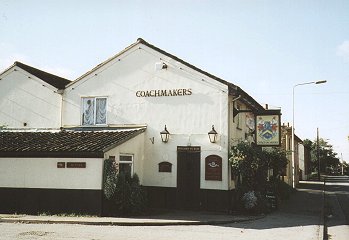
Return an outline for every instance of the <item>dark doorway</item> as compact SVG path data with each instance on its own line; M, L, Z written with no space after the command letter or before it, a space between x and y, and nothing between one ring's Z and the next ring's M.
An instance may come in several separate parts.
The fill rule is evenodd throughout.
M194 147L178 146L177 149L177 208L181 209L190 210L200 210L200 156L201 147Z

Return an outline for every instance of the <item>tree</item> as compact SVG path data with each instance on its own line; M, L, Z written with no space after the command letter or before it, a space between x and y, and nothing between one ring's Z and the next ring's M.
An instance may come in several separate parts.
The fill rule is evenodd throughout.
M318 172L318 168L319 164L317 155L319 150L320 170L321 173L329 174L337 172L340 164L339 158L337 157L337 153L334 152L333 147L333 146L328 143L325 139L321 138L319 140L319 144L317 144L317 140L312 141L306 138L303 142L304 146L309 147L311 150L311 159L312 167L311 167L313 172Z
M344 161L343 164L344 175L349 175L349 163L348 163Z
M137 174L129 175L131 174L118 173L115 161L107 158L104 162L103 189L104 204L105 210L103 215L114 216L137 215L145 212L147 203L147 199L146 192L140 184Z
M255 190L259 191L265 187L267 179L267 175L268 169L273 169L273 178L278 178L287 165L288 161L287 159L286 152L280 148L263 148L259 147L242 142L236 146L232 146L229 160L232 167L233 172L237 178L241 176L242 180L239 183L249 190Z
M265 193L272 186L276 187L279 178L288 161L287 162L286 152L279 148L267 148L263 149L254 145L252 145L242 142L231 148L230 156L229 160L234 174L237 178L237 200L247 209L252 209L260 211L264 211L267 203L265 197ZM273 176L270 178L276 181L268 181L268 170L273 169Z

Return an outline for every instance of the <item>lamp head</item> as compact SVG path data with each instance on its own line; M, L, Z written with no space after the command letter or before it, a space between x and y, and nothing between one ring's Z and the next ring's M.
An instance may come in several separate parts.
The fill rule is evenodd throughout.
M322 84L327 82L327 80L319 80L321 81L316 81L315 84Z

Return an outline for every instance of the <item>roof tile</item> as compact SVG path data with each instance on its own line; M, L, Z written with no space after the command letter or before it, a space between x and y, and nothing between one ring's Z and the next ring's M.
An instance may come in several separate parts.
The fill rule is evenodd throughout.
M51 74L41 70L35 68L17 61L16 63L15 61L15 65L19 67L33 75L37 77L58 89L64 89L66 85L70 83L71 81L67 79Z
M26 132L4 131L0 131L0 157L11 156L24 156L27 154L30 156L42 155L42 153L47 154L47 157L61 153L67 155L67 152L73 153L74 156L83 154L84 155L103 155L105 149L110 147L119 145L128 140L145 131L145 128L139 128L141 129L110 131L70 131L48 132Z

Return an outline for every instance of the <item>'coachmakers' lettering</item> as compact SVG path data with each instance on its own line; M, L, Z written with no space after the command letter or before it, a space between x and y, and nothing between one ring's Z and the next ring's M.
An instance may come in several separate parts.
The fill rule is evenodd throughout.
M159 97L178 96L187 96L192 95L192 89L172 89L170 90L154 90L138 91L136 92L136 96L139 97Z

